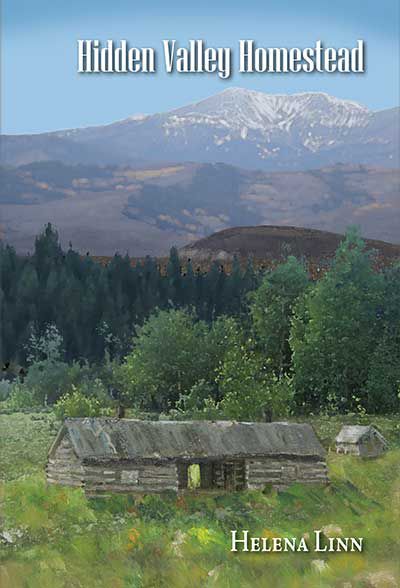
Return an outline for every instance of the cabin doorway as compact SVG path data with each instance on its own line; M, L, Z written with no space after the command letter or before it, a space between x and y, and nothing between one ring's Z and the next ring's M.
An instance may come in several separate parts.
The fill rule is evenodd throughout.
M198 462L190 464L184 463L178 464L178 486L180 490L188 490L192 491L201 490L217 490L230 492L243 490L245 487L245 463L243 459L238 461L222 462Z
M245 466L244 461L237 461L233 462L227 462L223 463L223 479L224 489L229 492L243 490L245 486Z
M190 464L187 469L187 488L191 490L195 490L200 488L201 484L201 475L200 464Z

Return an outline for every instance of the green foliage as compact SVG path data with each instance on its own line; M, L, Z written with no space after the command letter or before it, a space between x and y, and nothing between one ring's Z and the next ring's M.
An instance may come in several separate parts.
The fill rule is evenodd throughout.
M0 402L4 401L8 398L11 393L12 389L12 383L7 380L0 380Z
M11 480L26 475L43 472L47 458L48 450L59 428L60 424L53 412L48 413L39 413L25 414L21 413L7 414L0 414L0 480Z
M126 358L120 370L120 376L125 393L133 403L146 408L164 410L175 405L182 396L188 395L195 385L200 386L201 380L210 393L215 389L215 373L237 328L233 319L221 318L210 328L205 322L196 320L193 314L183 310L156 311L137 331L133 344L133 351Z
M223 414L220 408L220 402L214 399L214 386L202 379L193 385L188 394L182 394L176 404L176 409L171 409L165 418L172 418L176 420L192 419L199 420L216 420L222 418Z
M63 360L63 340L57 328L54 324L49 324L46 328L43 334L38 334L32 329L27 346L27 358L29 365L28 373L25 379L25 387L33 397L33 403L44 405L48 403L52 403L70 388L72 384L78 381L81 375L80 365L74 362L70 365Z
M244 271L235 258L229 275L215 262L206 275L194 270L190 262L182 269L177 250L172 248L165 274L150 257L133 267L128 256L115 255L107 265L96 264L87 256L83 258L71 248L65 254L61 249L56 231L49 224L36 241L34 256L21 258L9 247L0 246L2 326L0 340L0 355L13 360L2 375L11 381L1 387L0 397L5 399L16 385L9 406L20 407L52 404L75 387L86 397L95 396L104 408L110 406L110 395L119 403L138 411L152 411L178 418L218 418L224 415L239 419L284 416L294 410L332 413L351 411L375 413L399 409L400 347L400 265L379 272L375 271L372 258L355 232L350 232L339 248L332 266L318 282L311 282L302 264L292 256L266 274L261 284L250 259ZM29 365L27 376L14 366Z
M96 376L97 371L106 381L109 376L107 368L111 366L106 366L102 369L95 367L91 368L88 364L75 361L68 363L63 359L63 340L55 325L49 325L41 336L32 331L27 348L29 364L28 372L24 380L23 388L27 399L31 398L31 402L23 406L46 405L53 404L70 393L78 387L81 394L86 396L96 397L98 402L105 406L109 405L109 399L106 390L106 386L100 378Z
M134 341L134 348L132 353L126 358L124 367L125 387L129 396L137 402L149 408L155 407L166 408L169 402L175 402L185 390L189 390L201 373L200 367L197 363L196 352L205 336L205 327L204 323L198 323L195 328L192 316L184 311L172 310L170 311L159 311L150 317L138 331Z
M188 307L194 308L199 318L209 322L224 314L239 315L243 309L246 293L257 284L257 277L250 263L244 273L238 265L230 277L218 266L208 273L194 272L189 261L183 268L176 250L172 248L166 274L158 266L155 260L149 257L133 266L129 257L116 254L108 264L95 263L88 255L83 257L70 246L69 251L62 251L56 231L49 223L36 239L34 254L28 257L17 256L12 247L0 245L0 305L2 309L2 330L0 334L0 360L25 363L27 359L27 346L34 326L38 341L51 324L62 337L66 361L77 360L102 361L106 354L110 360L120 358L129 352L135 325L141 324L157 308L164 309Z
M290 379L286 376L279 378L273 374L269 364L262 355L251 348L252 341L246 341L243 336L231 348L226 354L219 373L219 385L223 398L220 404L221 408L227 417L242 420L262 420L284 416L290 413L292 406L292 388Z
M137 509L144 521L157 521L167 523L172 519L175 513L174 497L168 499L165 495L162 496L156 495L147 495L138 503Z
M293 352L294 381L298 404L316 409L324 408L329 404L339 411L351 410L361 406L366 406L366 385L370 359L376 347L381 330L379 310L383 298L384 288L384 277L374 272L370 255L365 252L364 244L355 232L350 232L337 251L332 267L313 289L308 291L298 305L295 314L291 336L291 345Z
M34 408L40 406L40 405L31 389L24 384L17 382L15 382L9 386L11 390L4 404L4 408L16 411L19 409Z
M99 401L96 397L91 397L87 396L74 386L72 386L72 391L62 396L56 403L54 407L55 413L58 419L80 417L93 417L101 415L101 405Z
M29 369L28 374L25 380L25 385L31 392L36 403L43 405L54 403L57 399L69 390L74 383L79 381L80 377L80 366L76 363L69 365L63 362L54 362L46 360L31 365Z
M400 284L400 263L384 271L384 294L381 305L377 313L381 323L381 332L382 332L370 361L367 384L367 407L369 411L385 412L398 410L400 403Z
M249 298L251 302L250 313L258 345L262 350L272 369L278 375L289 372L291 365L291 350L289 344L289 336L294 306L299 297L303 295L309 284L309 279L304 264L300 262L293 256L289 256L286 262L279 265L273 270L267 273L258 289L250 293Z
M371 358L368 373L368 378L366 384L367 398L365 403L368 411L373 412L387 413L398 410L400 403L400 347L398 342L387 330L378 342Z
M45 483L42 476L34 476L14 481L8 485L3 506L4 528L24 528L25 542L29 544L47 540L47 534L72 533L75 525L88 524L95 521L95 516L84 497L83 492L77 492L67 488L61 494L57 487L48 487Z
M199 586L266 587L272 583L282 588L340 586L350 582L356 588L363 588L374 574L384 572L393 587L400 579L396 565L399 546L397 511L400 464L398 418L376 417L376 423L391 443L391 450L381 458L368 461L349 456L328 455L330 485L326 487L294 485L282 492L249 491L229 494L206 494L127 496L114 495L93 499L86 498L82 490L48 485L44 481L43 469L48 448L58 427L53 414L28 415L14 414L0 417L0 477L0 510L2 514L0 557L1 586L5 588L65 588L66 584L79 587L107 588L112 585L121 588L138 588ZM312 562L317 557L314 553L256 554L230 552L230 530L248 529L253 537L300 537L321 528L339 527L343 536L364 537L365 549L363 553L323 553L319 556L328 566L317 573ZM331 445L343 421L362 424L369 417L314 417L310 420L327 445Z
M63 345L63 339L54 323L45 327L43 334L37 334L33 329L32 331L27 346L27 360L29 364L39 363L45 360L52 362L57 362L62 360L64 354Z

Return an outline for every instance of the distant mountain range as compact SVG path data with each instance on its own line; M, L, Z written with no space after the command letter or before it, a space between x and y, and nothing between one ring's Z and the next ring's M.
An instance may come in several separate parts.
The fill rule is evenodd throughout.
M157 256L166 254L172 245L182 246L225 228L247 225L299 226L343 233L350 224L360 225L363 236L400 244L400 178L398 170L356 165L338 165L314 170L294 172L271 172L248 170L222 164L203 164L149 165L141 168L86 165L68 165L57 162L38 162L14 168L2 168L0 187L0 235L22 252L32 250L34 238L47 222L52 222L59 230L65 248L71 240L75 248L96 255L111 255L117 250L139 257L147 254Z
M169 112L145 116L134 116L110 125L31 135L2 136L1 159L3 164L18 165L39 161L56 160L70 164L123 165L142 167L152 163L160 164L181 162L210 163L220 162L245 168L269 171L293 171L311 169L338 164L360 164L392 168L399 167L399 108L373 112L358 103L340 99L321 93L306 93L290 95L271 95L239 88L231 88L204 100Z
M351 224L359 225L365 237L400 244L399 107L374 113L357 103L320 93L272 95L233 87L199 102L167 113L134 116L110 125L39 134L1 137L0 236L22 251L31 250L35 236L49 220L58 227L64 246L71 240L76 248L100 255L128 251L134 256L165 254L172 245L182 246L220 230L242 225L267 225L298 226L342 233Z

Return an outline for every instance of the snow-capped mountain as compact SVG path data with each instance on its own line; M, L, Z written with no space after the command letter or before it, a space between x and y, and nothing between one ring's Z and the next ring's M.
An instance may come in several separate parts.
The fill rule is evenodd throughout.
M369 112L367 108L356 103L335 98L323 93L306 93L290 95L270 95L255 91L238 88L232 88L224 91L219 94L192 105L181 108L171 113L168 117L178 124L212 124L234 130L239 130L242 136L249 129L260 131L267 136L272 131L278 129L287 131L299 120L308 121L311 127L317 124L328 127L345 127L349 128L364 126L368 123Z
M324 93L305 93L290 95L272 95L240 88L231 88L204 100L166 113L130 116L126 119L109 125L30 136L7 137L3 145L2 159L10 164L26 163L39 159L56 159L69 162L136 164L146 162L180 162L184 161L205 162L221 162L250 168L300 170L338 163L359 163L392 167L399 167L399 108L374 112L355 102L336 98Z

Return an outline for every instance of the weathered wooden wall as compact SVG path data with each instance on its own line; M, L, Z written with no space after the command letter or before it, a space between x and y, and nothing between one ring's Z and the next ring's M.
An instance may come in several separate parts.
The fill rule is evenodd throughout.
M84 486L84 468L80 461L76 456L74 452L70 441L66 435L61 441L54 454L54 455L49 458L46 469L47 479L49 483L79 487Z
M338 443L336 449L337 453L340 454L360 455L360 449L358 444L350 443Z
M267 484L271 484L277 488L284 488L295 482L299 482L305 484L326 484L328 481L326 462L303 458L260 458L258 459L251 459L246 461L246 486L250 489L261 489Z
M359 455L362 457L376 457L383 454L385 450L385 446L381 440L377 436L371 435L370 437L362 441L359 447Z
M130 460L122 461L112 461L101 463L83 463L76 457L68 437L64 437L61 441L54 454L49 458L46 470L48 483L51 483L85 488L88 493L105 491L120 492L136 492L141 493L171 490L178 491L177 467L175 463L152 464L136 463Z
M167 491L167 490L178 491L178 485L177 468L175 463L151 464L153 463L138 463L134 461L128 460L101 464L96 463L84 465L85 490L89 493L94 492L108 491L125 493L128 492L145 493L149 492L153 493Z
M164 462L158 463L127 460L82 463L75 455L69 438L65 436L49 459L47 466L47 479L49 483L79 487L83 487L87 493L108 492L135 493L155 493L170 490L175 491L187 489L187 463ZM244 489L262 489L268 483L277 488L284 488L295 482L306 484L324 484L328 482L326 461L309 458L287 458L271 457L242 460L224 460L212 462L200 462L201 480L201 489L210 489L232 491Z
M385 447L378 437L372 437L370 438L364 439L359 443L337 443L336 448L337 453L341 454L345 454L354 455L362 457L376 457L381 455L385 452Z
M234 491L243 490L246 486L246 468L244 460L226 460L213 464L213 487L221 490Z

